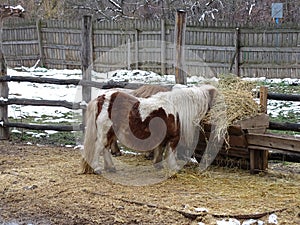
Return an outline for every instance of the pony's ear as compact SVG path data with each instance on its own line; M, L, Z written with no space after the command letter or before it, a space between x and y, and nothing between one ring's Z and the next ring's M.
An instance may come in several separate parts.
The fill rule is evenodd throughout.
M209 96L210 98L208 106L209 106L209 109L211 109L211 107L212 107L216 96L218 92L216 88L212 86L208 89Z

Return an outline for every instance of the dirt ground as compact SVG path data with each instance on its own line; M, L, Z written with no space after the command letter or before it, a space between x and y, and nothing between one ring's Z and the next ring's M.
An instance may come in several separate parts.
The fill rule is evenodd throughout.
M300 180L298 172L287 172L270 170L266 173L251 176L248 171L213 167L200 173L195 165L186 166L183 170L169 178L155 184L140 186L132 186L119 184L102 175L85 175L79 174L80 151L69 148L57 148L45 146L16 145L8 142L0 142L0 224L131 224L197 224L201 221L205 224L215 224L219 220L231 218L235 218L242 222L248 219L259 219L268 224L269 215L273 213L277 216L278 224L300 224ZM121 156L126 160L139 160L141 156Z

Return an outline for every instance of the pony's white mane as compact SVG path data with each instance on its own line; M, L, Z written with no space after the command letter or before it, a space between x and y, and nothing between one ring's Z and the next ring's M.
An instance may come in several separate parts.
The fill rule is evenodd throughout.
M215 88L210 85L203 85L199 87L179 88L174 89L170 92L162 92L155 95L148 99L139 99L141 102L140 106L140 110L141 116L143 120L154 110L161 107L165 110L167 114L179 115L181 130L181 137L184 137L184 139L186 146L191 146L193 142L196 128L195 124L200 122L200 121L205 115L208 110L209 104L211 100L211 97L208 91Z

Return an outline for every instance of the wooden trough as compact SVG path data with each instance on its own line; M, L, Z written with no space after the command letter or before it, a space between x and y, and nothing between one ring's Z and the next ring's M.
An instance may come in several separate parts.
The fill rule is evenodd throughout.
M279 136L266 134L266 131L269 126L269 118L267 114L263 114L247 119L238 121L233 125L228 127L228 140L229 146L224 143L213 163L223 166L237 166L244 169L250 169L250 173L257 173L266 170L268 166L268 158L269 150L277 148L277 142L281 142ZM208 139L209 139L211 131L211 125L205 124L202 132L200 132L199 142L195 151L195 155L197 159L201 159L206 148ZM300 149L300 140L295 139L291 139L291 143L287 143L288 139L284 138L284 141L279 145L286 149L288 148L292 150Z

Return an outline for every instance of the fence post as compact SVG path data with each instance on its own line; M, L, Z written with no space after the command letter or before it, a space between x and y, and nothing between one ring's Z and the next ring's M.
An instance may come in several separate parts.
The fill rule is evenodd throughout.
M36 22L37 33L38 39L39 54L40 60L40 64L43 68L45 65L45 59L44 55L43 46L42 42L43 42L42 36L42 32L41 29L42 23L40 19L39 18Z
M131 42L130 37L128 37L127 42L127 69L130 70L131 70Z
M267 103L268 87L264 86L261 86L260 89L260 104L261 110L263 113L267 114Z
M92 36L92 16L83 16L83 24L81 37L82 39L81 58L82 76L82 80L87 81L91 81L91 75L93 59L93 55ZM88 103L91 99L91 87L86 86L82 84L82 101ZM83 119L82 117L83 126L85 126L85 117L86 111L87 110L83 109Z
M176 83L182 84L186 84L187 82L186 74L183 67L184 63L184 48L185 40L186 20L186 12L182 10L178 10L176 16L175 35L175 75Z
M134 58L135 62L135 69L139 69L139 32L140 32L137 28L135 31L134 37L135 35L135 60Z
M7 74L7 68L3 53L2 52L2 48L0 51L0 76L6 76ZM0 82L0 98L7 99L8 99L9 90L7 82ZM6 105L2 106L0 106L0 122L2 122L3 123L8 121L8 106ZM0 125L0 140L8 140L9 138L9 129L8 127L4 127L3 125L4 124ZM1 44L2 46L2 41Z
M161 74L164 75L167 73L166 70L166 35L165 20L163 19L161 19Z
M235 73L239 78L240 74L240 30L241 29L237 28L235 30Z

